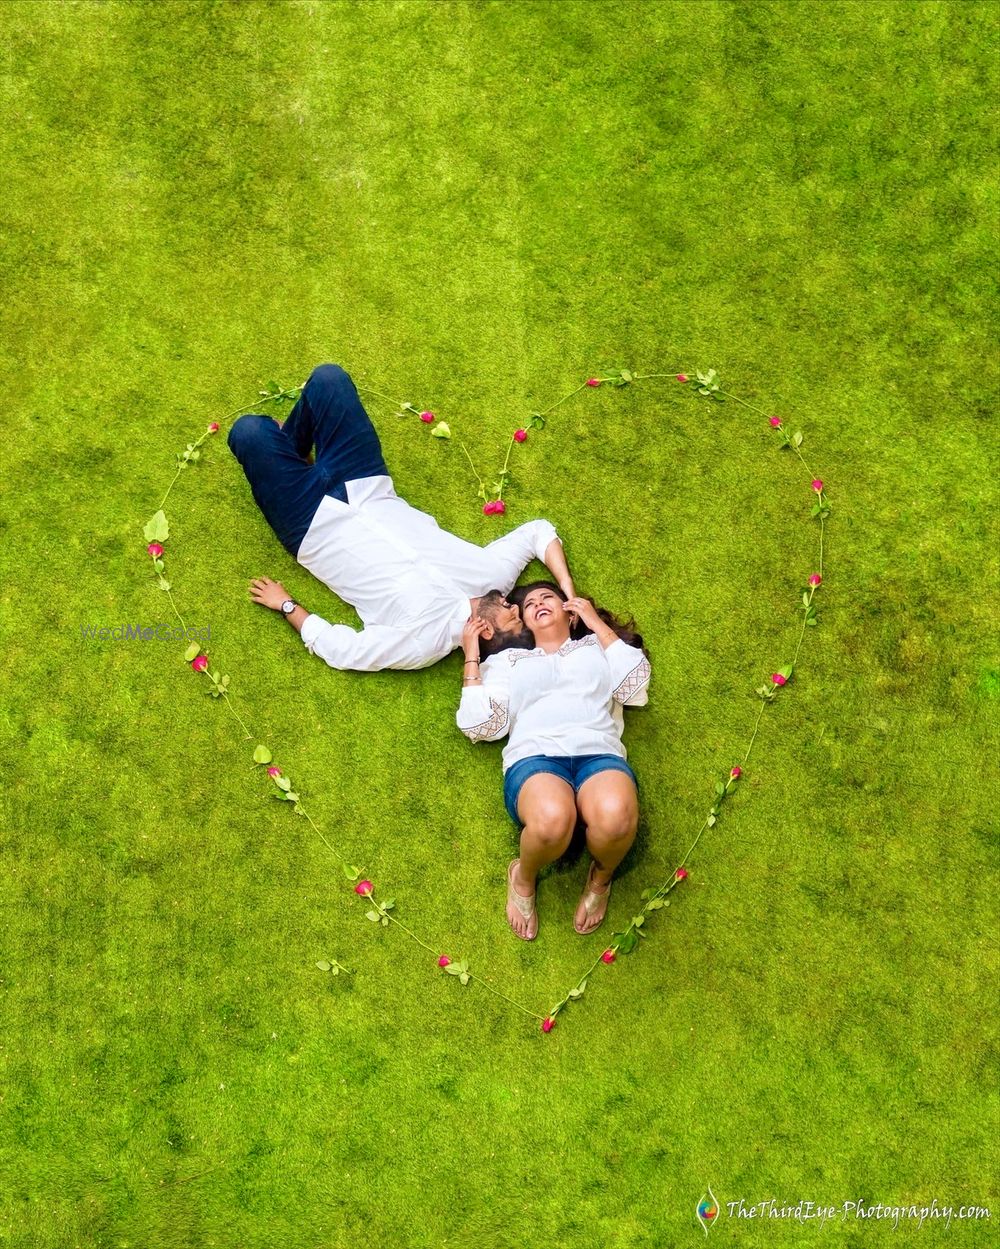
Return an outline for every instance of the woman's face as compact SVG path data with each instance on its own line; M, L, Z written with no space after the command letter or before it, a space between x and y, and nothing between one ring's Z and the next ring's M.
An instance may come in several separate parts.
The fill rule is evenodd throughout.
M565 611L563 601L558 594L548 588L538 588L529 592L522 603L522 616L525 627L535 634L538 629L545 629L551 625L560 623L564 624L568 634L570 623L569 615Z

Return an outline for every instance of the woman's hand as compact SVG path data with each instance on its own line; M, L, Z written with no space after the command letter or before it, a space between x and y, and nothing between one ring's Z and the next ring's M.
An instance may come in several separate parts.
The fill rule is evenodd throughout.
M463 643L466 660L479 660L479 639L487 627L487 623L483 618L471 615L463 630Z
M251 582L250 595L252 601L274 610L280 610L282 603L292 598L285 589L282 584L265 577L255 579Z
M604 623L597 614L596 610L590 601L580 596L574 596L566 599L562 606L567 613L574 614L580 619L585 626L596 632Z

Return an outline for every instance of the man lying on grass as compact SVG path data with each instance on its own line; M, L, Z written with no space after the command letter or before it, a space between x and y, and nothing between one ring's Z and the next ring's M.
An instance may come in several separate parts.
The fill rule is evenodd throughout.
M520 609L505 599L523 569L535 556L544 562L567 597L575 593L561 541L549 521L530 521L482 548L441 529L433 518L396 496L376 432L346 371L330 363L315 368L283 427L270 417L252 414L240 417L231 428L227 443L247 475L254 498L279 539L292 556L358 612L364 626L360 631L324 620L293 601L280 583L263 576L250 582L251 600L285 615L309 650L335 668L373 671L386 668L415 669L429 666L462 644L465 625L474 615L485 622L480 635L485 654L522 640ZM315 461L307 459L315 443Z

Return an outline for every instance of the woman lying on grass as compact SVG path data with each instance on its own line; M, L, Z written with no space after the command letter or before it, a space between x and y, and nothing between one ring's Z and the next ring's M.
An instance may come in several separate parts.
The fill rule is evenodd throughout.
M507 648L479 660L484 623L479 617L471 617L463 632L466 659L457 725L473 741L494 741L510 733L503 755L505 805L512 818L521 828L520 855L508 868L507 917L516 935L530 941L538 934L535 889L538 870L562 856L570 844L579 814L586 826L586 842L592 861L574 922L577 933L588 934L605 920L612 875L634 840L638 819L637 785L621 742L624 707L647 704L650 666L639 636L582 597L568 598L551 582L536 582L511 592L508 599L520 607L530 649Z

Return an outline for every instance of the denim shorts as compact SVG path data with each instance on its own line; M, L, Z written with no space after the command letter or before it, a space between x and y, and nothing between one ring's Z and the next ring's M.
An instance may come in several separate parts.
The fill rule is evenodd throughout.
M525 781L536 773L551 773L566 781L577 792L584 782L597 773L608 770L622 771L630 776L638 789L638 782L632 769L625 760L618 756L609 754L562 756L534 755L518 761L507 770L504 776L504 800L508 813L517 825L523 827L523 822L518 815L517 804L520 791Z

